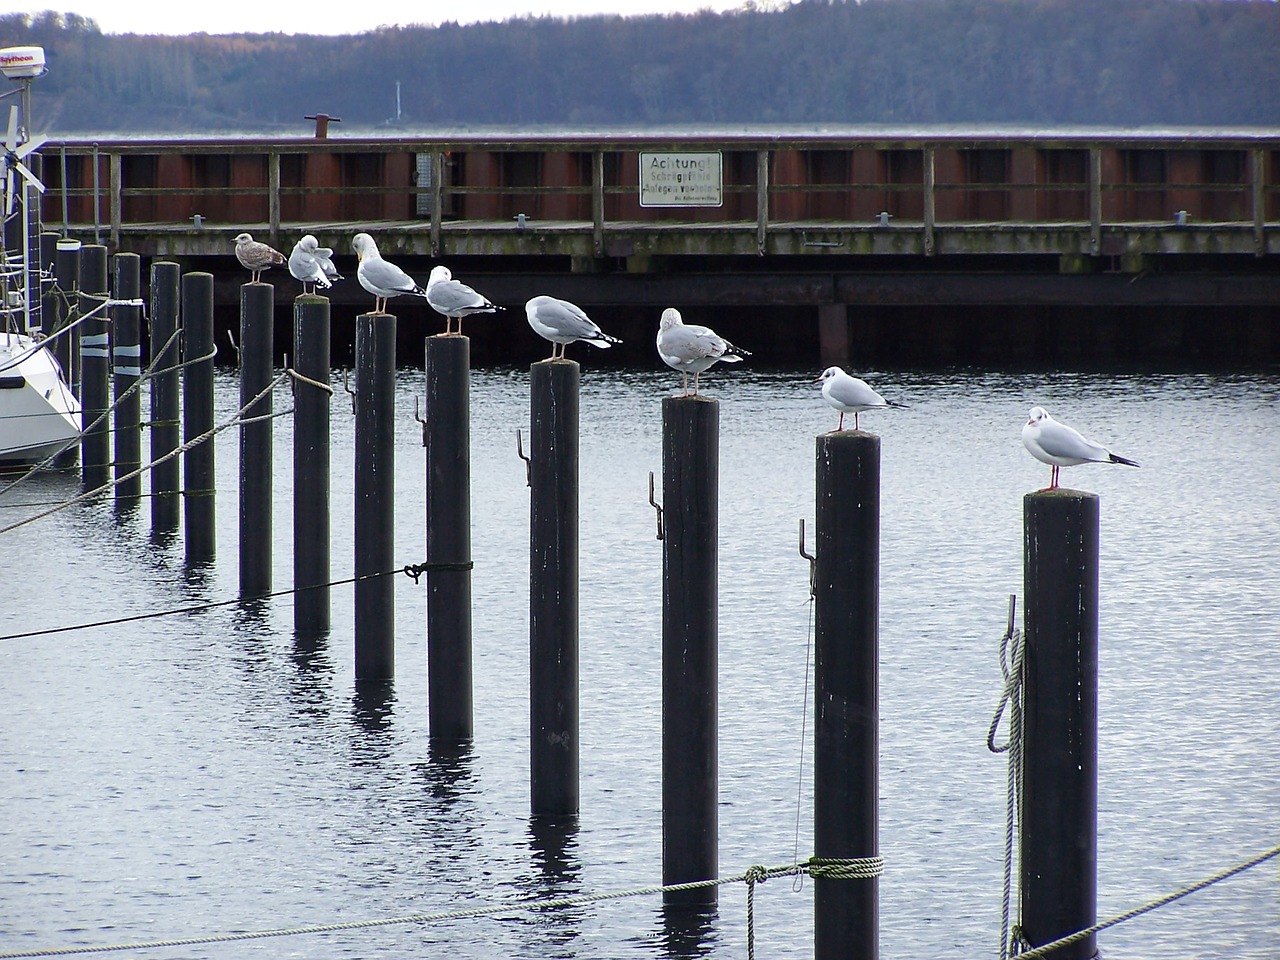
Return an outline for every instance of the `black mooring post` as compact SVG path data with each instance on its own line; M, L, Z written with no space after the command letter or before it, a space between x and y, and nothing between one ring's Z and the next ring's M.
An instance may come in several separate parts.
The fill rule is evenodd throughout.
M73 321L72 310L77 304L81 314L101 302L98 298L90 302L79 299L82 283L83 266L81 259L83 246L79 240L61 238L55 245L54 269L61 295L56 299L54 312L42 316L43 331L47 338ZM73 344L73 334L67 333L60 336L52 342L52 349L62 368L67 382L79 397L79 359L73 352L78 346L78 336ZM91 255L94 275L90 282L95 293L105 294L107 289L106 248L94 244L96 252Z
M331 625L330 571L331 567L330 507L330 433L331 393L311 383L296 379L294 386L294 527L294 607L295 631L301 636L314 637L327 632ZM330 381L330 301L323 296L305 295L294 300L294 368L300 376L327 386Z
M432 741L461 742L473 738L470 499L469 338L458 336L436 336L425 339L426 408L424 430L426 502L426 562L451 567L427 570L426 612L429 732Z
M182 380L184 444L206 435L212 430L214 422L214 342L213 277L210 273L194 272L182 276L183 362ZM213 438L209 438L194 445L183 454L185 539L185 558L188 563L213 560L216 553L215 522L215 463Z
M57 310L56 301L58 297L55 287L59 286L56 277L56 256L57 244L62 238L61 234L53 231L40 232L38 240L38 254L39 280L37 284L32 278L32 296L38 297L39 309L31 315L32 329L22 331L28 333L35 329L46 330L49 319L55 317Z
M361 314L356 319L355 404L355 509L354 513L355 575L359 578L355 585L355 679L392 679L394 675L394 578L388 574L394 567L394 401L396 318L389 314Z
M1097 691L1098 672L1099 497L1082 491L1059 489L1024 496L1024 547L1025 645L1023 786L1020 843L1021 923L1023 934L1034 948L1093 925L1097 918ZM1096 934L1048 953L1049 960L1089 960L1097 955Z
M530 537L530 700L531 816L549 818L575 816L579 811L579 410L580 368L575 361L557 360L531 364Z
M83 434L80 443L82 485L85 490L98 489L109 482L111 470L111 417L106 414L110 407L110 327L108 310L102 309L82 323L79 343L81 376L80 389ZM89 245L68 250L75 241L59 241L57 259L60 288L67 289L63 269L71 270L80 289L79 308L82 315L102 305L107 286L107 249L100 245ZM56 311L58 327L67 321L66 302L59 300ZM63 366L69 379L71 368ZM92 292L99 296L85 296ZM64 334L59 343L68 337Z
M178 329L181 269L178 263L162 261L152 263L150 314L150 354L152 365L150 397L149 457L152 464L178 448L180 441L180 386L178 366L182 344L174 335ZM170 534L178 529L180 518L180 460L175 455L149 470L153 536Z
M273 420L267 418L274 412L271 393L254 400L271 384L273 371L274 285L266 283L241 285L240 321L240 406L246 422L240 425L239 450L239 554L240 592L242 597L257 597L270 592L272 585L272 442Z
M114 415L114 462L115 494L117 506L136 506L142 493L141 460L141 393L133 387L141 377L141 306L111 306L112 330L112 360ZM139 300L141 296L140 257L132 253L120 253L113 258L114 300Z
M819 861L878 858L878 634L880 479L880 438L864 432L831 432L816 438L815 688L814 760L814 855ZM815 960L874 960L878 955L878 879L815 878Z
M667 885L718 878L718 612L717 608L718 510L718 401L703 397L668 397L663 400L663 502L662 749L663 883ZM717 887L664 893L665 906L698 906L717 902Z

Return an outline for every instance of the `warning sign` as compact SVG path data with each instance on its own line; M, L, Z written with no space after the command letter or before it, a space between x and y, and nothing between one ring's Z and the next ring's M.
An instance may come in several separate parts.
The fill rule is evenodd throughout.
M706 153L640 153L639 173L640 205L644 207L720 207L723 201L722 154L718 152Z

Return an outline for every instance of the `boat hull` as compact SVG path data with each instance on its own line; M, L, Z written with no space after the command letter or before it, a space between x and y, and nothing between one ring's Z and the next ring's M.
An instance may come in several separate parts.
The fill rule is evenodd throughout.
M67 385L57 360L47 348L29 336L3 333L0 337L0 464L10 465L39 462L63 450L79 436L81 428L81 406Z

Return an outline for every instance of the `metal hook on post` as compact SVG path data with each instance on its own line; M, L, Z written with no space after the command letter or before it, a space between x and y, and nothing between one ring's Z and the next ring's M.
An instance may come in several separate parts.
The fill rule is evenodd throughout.
M235 351L237 358L237 367L242 366L242 360L241 351L236 341L232 330L228 328L227 333L232 349Z
M351 396L351 407L353 416L356 412L356 393L349 387L349 371L344 368L342 372L342 377L344 389Z
M653 506L656 512L656 539L660 541L664 540L665 531L663 521L663 507L655 501L655 481L654 474L651 470L649 473L649 489L648 500L651 506Z
M526 487L531 486L531 458L523 452L522 437L521 428L516 428L517 452L518 456L525 462L526 470Z
M805 521L802 517L799 521L798 549L801 556L809 561L810 573L810 594L811 598L816 597L816 557L806 551L805 525Z
M415 394L415 402L414 419L421 424L422 436L422 445L425 449L427 445L427 422L425 418L420 415L419 401L419 397Z

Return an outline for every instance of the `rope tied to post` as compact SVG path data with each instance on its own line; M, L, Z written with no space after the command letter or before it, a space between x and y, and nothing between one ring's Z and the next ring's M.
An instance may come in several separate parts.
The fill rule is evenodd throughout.
M1016 594L1009 597L1007 629L1000 642L999 655L1003 683L1002 694L987 735L987 747L991 753L1008 752L1007 799L1002 904L1000 960L1007 960L1011 947L1017 953L1023 943L1019 927L1015 927L1011 939L1010 918L1012 907L1012 882L1014 846L1019 800L1022 790L1023 756L1023 695L1025 648L1022 631L1016 628ZM998 745L994 740L1007 706L1009 717L1009 732L1007 742Z
M807 873L815 879L875 879L881 876L884 870L884 860L878 856L862 858L820 858L815 856L810 858L803 865Z
M473 569L474 561L459 561L457 562L428 562L403 566L402 572L417 584L422 574L430 572L454 572L469 571Z

